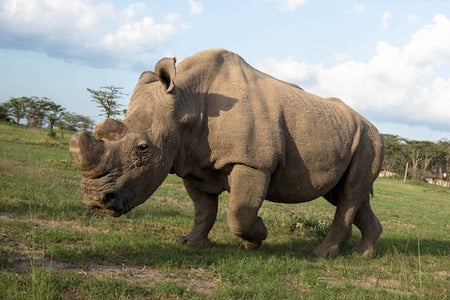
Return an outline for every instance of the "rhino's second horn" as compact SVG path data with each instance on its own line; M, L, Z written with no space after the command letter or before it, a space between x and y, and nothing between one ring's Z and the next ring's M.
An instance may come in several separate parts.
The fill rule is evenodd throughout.
M71 154L80 171L83 173L88 173L93 174L98 168L102 157L105 151L104 146L104 142L100 140L96 139L86 132L81 132L83 133L78 133L73 136L70 141L69 148Z

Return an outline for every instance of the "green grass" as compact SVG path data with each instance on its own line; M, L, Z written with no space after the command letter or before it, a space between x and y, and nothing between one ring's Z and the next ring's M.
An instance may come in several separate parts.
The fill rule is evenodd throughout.
M335 209L322 199L303 204L290 205L265 202L260 213L269 229L269 237L258 251L249 252L242 249L239 240L230 233L226 224L227 194L221 195L217 222L209 236L217 245L207 248L174 244L176 237L189 231L193 221L193 207L179 179L172 175L147 202L120 218L113 218L88 211L81 202L78 187L80 177L70 159L67 149L68 133L55 139L48 138L46 130L30 129L0 123L0 299L446 299L450 293L450 189L419 183L404 183L396 180L378 179L375 184L375 196L371 203L385 229L376 246L376 256L371 259L352 254L350 248L358 241L359 233L355 228L353 238L342 249L343 255L333 260L315 258L310 254L326 233Z

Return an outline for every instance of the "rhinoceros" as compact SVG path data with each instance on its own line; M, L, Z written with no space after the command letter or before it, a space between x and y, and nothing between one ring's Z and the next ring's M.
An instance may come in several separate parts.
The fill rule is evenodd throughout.
M383 142L378 131L371 123L337 98L324 98L308 93L296 85L279 80L255 69L237 54L221 49L201 51L177 64L175 58L163 58L156 64L154 72L146 71L140 77L131 97L126 117L122 121L107 119L98 124L94 131L94 136L84 132L74 134L70 141L70 152L83 177L80 184L82 200L89 208L118 217L147 200L162 183L170 172L181 177L188 194L193 201L195 212L193 229L178 240L183 243L209 245L208 235L215 222L218 209L218 195L225 191L229 192L227 223L231 232L242 239L245 249L257 249L267 237L267 230L258 212L264 200L285 203L306 202L322 196L336 207L335 215L327 235L314 251L316 255L335 257L339 252L339 245L351 237L352 223L362 232L361 242L353 250L372 256L375 243L382 231L382 226L370 207L370 192L382 164L383 154Z

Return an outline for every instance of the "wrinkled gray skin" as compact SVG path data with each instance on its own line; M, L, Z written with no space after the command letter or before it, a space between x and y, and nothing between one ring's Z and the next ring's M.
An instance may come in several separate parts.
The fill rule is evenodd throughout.
M231 232L241 238L246 249L257 249L267 237L267 231L258 211L264 199L275 202L292 203L306 202L322 196L336 207L336 213L328 234L315 251L316 256L338 256L339 245L351 236L352 223L362 231L362 239L354 250L372 256L374 244L383 230L369 203L369 194L382 164L383 146L381 137L373 125L337 98L326 99L307 93L297 86L278 80L251 67L239 56L225 50L216 49L198 53L184 60L175 67L175 59L166 58L159 61L154 72L143 72L131 98L126 118L122 121L106 119L95 128L95 138L85 133L75 133L70 142L70 151L82 175L81 190L83 200L87 207L118 217L147 200L171 172L181 177L195 207L194 225L192 231L180 238L181 243L209 245L208 234L216 220L219 193L226 191L230 194L227 222Z

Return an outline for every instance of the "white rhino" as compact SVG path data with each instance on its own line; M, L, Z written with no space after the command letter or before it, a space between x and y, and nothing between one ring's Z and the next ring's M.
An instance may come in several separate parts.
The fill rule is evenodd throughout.
M383 228L370 207L370 191L382 164L383 154L383 143L377 128L337 98L322 98L306 92L297 86L276 79L251 67L237 54L221 49L200 52L182 61L175 67L175 58L163 58L157 64L154 72L144 72L140 77L131 98L126 118L121 121L106 119L95 128L95 137L85 133L75 133L70 142L70 152L82 175L81 190L83 201L88 207L117 217L146 201L171 172L181 177L195 208L194 226L191 232L180 238L181 242L192 244L209 244L208 234L215 222L218 206L218 195L224 191L229 191L229 207L227 213L227 223L232 233L241 238L246 249L257 249L267 237L267 230L258 212L264 199L275 202L292 203L306 202L322 196L336 207L336 213L328 234L314 252L319 256L338 256L339 245L351 236L352 223L362 231L362 239L354 250L372 256L374 245Z

